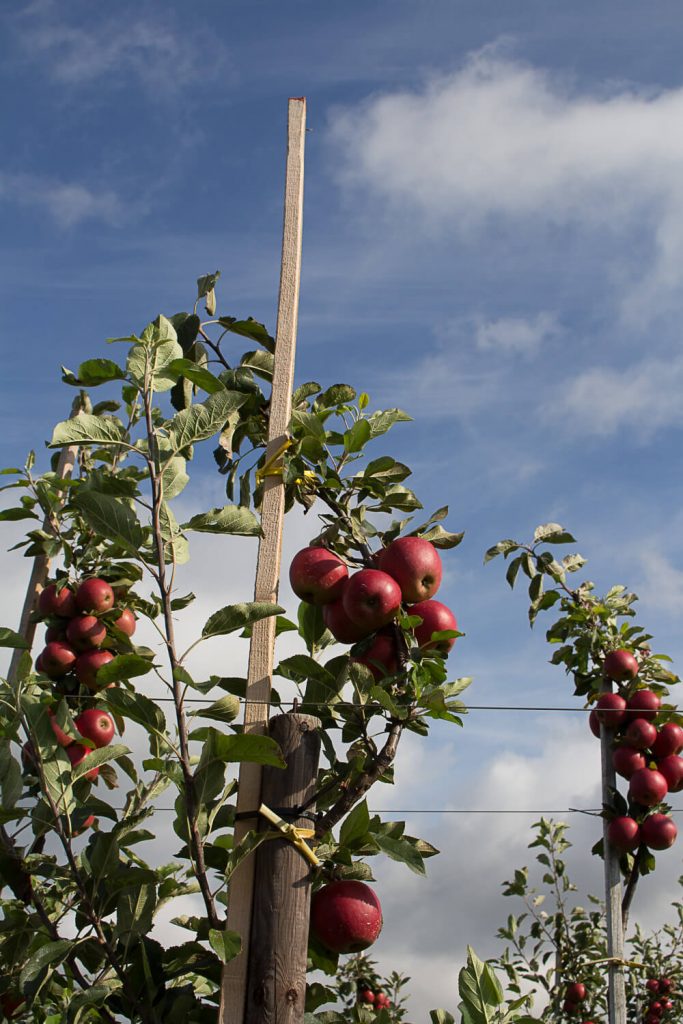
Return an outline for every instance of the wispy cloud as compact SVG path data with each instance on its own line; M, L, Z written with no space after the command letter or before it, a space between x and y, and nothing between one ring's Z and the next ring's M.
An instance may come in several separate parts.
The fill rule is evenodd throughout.
M110 189L96 190L77 182L63 182L28 174L0 174L0 199L16 204L44 208L60 227L72 227L85 220L96 220L113 225L121 224L126 216L126 207L116 192Z
M512 316L493 319L478 318L475 327L475 335L477 347L483 350L493 350L503 353L533 356L545 341L557 335L559 328L556 317L549 313L543 312L531 317Z
M493 216L530 218L539 226L575 224L614 239L644 227L653 242L645 275L641 265L636 289L631 281L622 309L630 319L644 319L655 310L657 296L670 293L680 285L683 256L683 135L679 129L683 114L683 87L656 91L620 85L597 93L578 92L566 79L505 57L493 46L475 54L456 72L431 79L420 89L377 95L356 107L336 110L330 122L331 141L338 159L340 180L346 187L369 190L406 214L413 210L426 231L478 228Z

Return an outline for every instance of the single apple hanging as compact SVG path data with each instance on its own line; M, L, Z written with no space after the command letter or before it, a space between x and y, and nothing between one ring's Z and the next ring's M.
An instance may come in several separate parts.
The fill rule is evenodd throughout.
M314 893L311 903L311 925L313 932L322 944L333 952L340 953L360 952L373 944L379 935L382 927L382 915L380 903L374 891L365 883L355 880L341 880L329 883Z

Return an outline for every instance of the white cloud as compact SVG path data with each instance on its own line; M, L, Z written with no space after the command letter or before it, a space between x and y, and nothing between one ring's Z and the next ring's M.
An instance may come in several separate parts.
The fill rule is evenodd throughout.
M124 204L114 190L106 189L99 191L77 182L61 182L30 174L12 175L0 173L0 199L22 205L44 208L60 227L72 227L85 220L97 220L114 225L120 224L126 215Z
M647 545L640 553L640 562L644 580L642 584L638 584L637 589L642 602L659 611L664 611L678 619L683 611L683 570L676 568L655 546Z
M476 344L479 349L498 351L502 353L514 355L533 356L544 342L557 335L559 329L556 317L552 313L542 312L532 317L512 316L490 319L478 318L475 327Z
M577 375L569 382L555 401L545 409L546 417L556 418L559 412L573 432L610 436L623 429L636 430L640 436L648 439L660 428L683 424L683 406L680 398L683 385L683 357L667 360L652 358L621 368L595 367Z
M683 258L683 136L679 129L683 114L683 87L656 91L622 85L592 93L579 92L570 83L543 70L504 58L493 46L474 54L458 71L432 78L420 89L376 95L356 107L336 110L329 129L340 167L340 179L346 186L373 191L407 216L412 208L426 230L479 228L489 217L532 218L537 225L576 224L615 239L644 225L655 244L649 267L638 266L638 289L631 288L623 311L630 317L646 317L658 295L669 293L680 284ZM625 254L617 247L617 260Z

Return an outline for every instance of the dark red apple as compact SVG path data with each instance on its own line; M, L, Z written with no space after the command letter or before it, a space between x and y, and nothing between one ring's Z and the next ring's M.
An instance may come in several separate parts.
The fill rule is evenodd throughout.
M380 903L374 891L365 883L355 880L342 880L329 883L314 893L311 903L311 926L314 933L323 945L334 952L345 953L362 951L374 943L382 928L382 915Z
M677 836L677 828L670 816L660 813L656 813L648 816L641 825L641 832L642 840L651 850L663 850L672 846Z
M623 746L615 748L612 754L612 761L615 771L624 778L630 779L635 771L646 767L647 763L643 754L639 751L632 747Z
M353 622L366 629L370 633L389 623L395 616L401 604L401 591L397 582L386 573L375 569L363 569L349 577L343 590L342 599L344 611Z
M651 747L653 753L656 758L661 758L677 754L683 749L683 728L675 722L667 722L660 727L655 740Z
M67 629L67 639L76 651L84 651L100 647L106 638L106 626L97 617L90 615L83 615L70 620Z
M378 681L388 675L393 675L399 671L399 666L396 648L396 641L393 631L381 631L376 634L367 650L360 656L351 659L355 662L367 666Z
M115 605L115 596L112 587L104 580L98 577L92 577L82 582L77 589L75 597L77 607L81 612L101 614L110 610Z
M586 999L587 991L585 985L580 982L572 982L567 985L565 992L565 1000L575 1004L582 1002Z
M651 978L647 980L645 987L650 993L657 994L660 990L660 984L658 980L654 978Z
M654 720L659 710L661 703L659 696L653 691L646 689L639 689L629 699L627 703L627 719L642 718L650 721Z
M608 653L605 658L603 666L604 676L617 682L625 682L634 678L638 674L639 666L637 661L633 654L629 651L624 649L617 649Z
M57 679L69 672L75 663L76 653L71 645L58 641L49 642L40 655L42 670L50 679Z
M677 755L669 755L656 761L657 769L665 778L667 782L669 792L673 793L680 792L683 788L683 758Z
M79 743L73 743L65 749L73 768L77 766L90 755L90 750ZM85 779L93 782L99 773L99 767L96 766L85 774Z
M74 672L79 682L92 691L97 691L100 687L97 682L96 675L99 668L113 660L113 654L106 650L96 649L79 654L74 665Z
M19 1008L24 1005L25 1000L22 994L18 991L14 992L5 992L0 995L0 1007L4 1015L8 1020L12 1019Z
M132 637L136 629L136 617L130 608L124 608L120 615L113 623L114 627L118 629L128 637Z
M78 611L73 591L66 585L58 591L55 584L49 584L41 593L38 600L38 610L41 617L57 616L67 618L76 615Z
M48 708L48 714L50 718L50 722L58 744L63 747L67 747L75 741L75 735L70 735L63 731L56 721L54 709Z
M600 696L595 706L596 716L599 721L612 729L616 728L625 718L626 700L620 694L608 692Z
M75 720L76 727L81 736L92 741L97 748L104 747L110 744L115 734L115 727L113 718L105 711L94 709L86 709Z
M22 747L21 754L21 761L22 767L25 772L35 773L37 765L34 748L28 740Z
M335 601L339 598L348 576L348 568L340 557L324 547L307 547L298 552L294 557L290 565L289 576L292 589L299 599L311 604L322 605Z
M630 852L636 849L640 845L641 839L640 828L637 822L633 818L626 816L620 816L611 820L607 828L607 837L610 844L619 852Z
M47 628L45 635L45 642L47 643L55 641L64 641L66 638L66 622L59 625L52 625Z
M368 636L371 631L353 622L344 610L342 598L331 603L323 605L322 610L323 621L336 640L345 644L353 644Z
M575 1014L579 1008L579 1004L575 1003L570 1000L565 999L562 1006L563 1011L569 1015Z
M360 992L361 1001L367 1004L373 1004L375 1001L375 993L370 989L365 989Z
M589 715L589 726L593 735L600 739L600 722L597 717L597 713L595 709L592 709Z
M637 750L643 750L651 748L657 736L657 730L653 723L642 718L636 718L630 722L623 734L623 740L624 744Z
M449 630L457 630L457 622L452 612L447 606L436 600L428 600L411 606L408 611L411 616L419 616L423 622L415 628L414 633L418 646L423 649L434 649L446 655L452 648L456 638L444 639L432 642L432 633Z
M408 603L415 603L432 598L440 586L442 575L442 565L440 555L432 543L420 537L404 537L394 541L385 549L380 552L378 559L378 568L393 577L400 586L403 600Z
M44 673L44 667L43 663L42 652L35 658L34 668L37 673Z
M654 806L664 799L668 790L666 778L658 771L645 767L634 772L629 782L629 794L633 800L642 805L649 807Z

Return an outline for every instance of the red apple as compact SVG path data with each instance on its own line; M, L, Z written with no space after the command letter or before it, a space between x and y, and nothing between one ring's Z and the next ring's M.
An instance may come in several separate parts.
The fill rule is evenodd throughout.
M77 766L90 755L90 750L79 743L73 743L65 749L73 768ZM99 767L96 766L85 774L85 779L93 782L99 773Z
M34 773L37 767L35 753L31 743L28 741L22 746L21 755L21 759L22 767L25 772Z
M92 741L97 748L104 747L110 744L115 734L115 727L113 718L105 711L94 709L86 709L75 720L76 727L81 736Z
M121 631L128 637L132 637L136 629L136 618L133 612L128 608L124 608L122 611L120 616L113 622L113 626Z
M353 622L344 610L342 598L322 606L323 621L336 640L345 644L353 644L368 636L371 631Z
M673 983L671 979L665 976L659 979L658 984L658 990L663 993L669 993L673 988Z
M404 537L396 540L380 552L377 563L379 569L387 573L397 581L401 589L403 600L408 603L416 603L433 597L440 585L442 577L442 565L440 556L436 548L429 541L419 537Z
M386 573L375 569L362 569L349 578L343 590L342 597L343 608L349 618L358 625L372 632L389 623L395 616L401 604L401 592L398 583Z
M647 816L641 826L642 841L651 849L656 850L663 850L672 846L677 836L677 828L671 817L665 814L657 813Z
M598 700L595 707L597 719L608 727L612 729L616 728L625 718L626 700L620 694L608 692L601 695Z
M633 851L640 845L641 839L640 828L637 822L633 818L626 816L621 816L615 818L610 821L607 829L607 837L610 844L620 853Z
M74 742L75 737L64 732L57 723L55 717L55 713L52 708L48 708L48 714L50 718L50 722L58 744L63 747L67 747Z
M354 662L368 666L377 682L388 675L393 675L399 671L395 637L392 631L381 631L376 634L367 650L360 656L350 659Z
M18 991L14 992L4 992L0 997L0 1007L4 1015L8 1020L13 1018L17 1010L24 1004L25 1000L22 994Z
M373 991L369 989L365 989L360 992L361 1001L367 1004L373 1004L375 1001L375 995Z
M612 650L606 655L603 666L604 675L609 678L617 682L625 682L634 678L638 674L639 666L637 661L633 654L629 651L624 649Z
M597 713L595 709L592 709L589 715L589 726L593 735L600 739L600 722L597 717Z
M668 790L666 778L659 771L650 769L646 767L635 771L630 779L629 794L633 800L642 805L649 807L655 806L665 797Z
M91 828L95 821L95 816L90 813L83 821L79 828L72 828L72 836L79 836L90 828Z
M658 980L654 978L647 979L647 981L645 986L648 991L656 995L660 990L660 984Z
M55 641L64 641L66 638L66 623L60 623L62 624L49 626L46 630L45 637L45 642L47 643Z
M661 703L659 696L653 691L646 689L639 689L629 699L627 705L627 719L642 718L650 721L654 720L659 710Z
M41 617L57 616L67 618L77 614L77 608L73 591L67 586L62 587L58 592L55 584L49 584L41 593L38 600L38 610Z
M104 579L93 577L82 582L76 592L75 598L78 609L85 613L96 613L100 614L108 611L115 605L115 596L112 587Z
M455 638L441 640L432 642L432 633L448 630L457 630L457 622L452 612L447 606L436 600L428 600L411 606L408 611L411 616L419 616L423 622L415 628L414 633L418 646L423 649L431 649L446 654L451 650L455 642Z
M615 771L624 778L630 779L635 771L646 767L647 763L643 754L639 751L632 747L625 746L614 748L612 755L612 761Z
M572 1015L577 1012L579 1007L577 1003L575 1003L570 1000L565 999L562 1006L563 1011L569 1015Z
M59 641L48 643L40 655L42 670L50 679L57 679L69 672L73 666L76 659L76 653L70 645Z
M643 750L651 748L657 736L657 731L653 723L641 718L636 718L630 722L622 736L624 744L638 750Z
M294 557L290 565L289 576L292 589L299 599L311 604L322 605L335 601L340 597L348 576L348 568L340 557L324 547L307 547L298 552Z
M342 880L329 883L314 893L311 903L311 926L314 933L323 945L332 951L340 953L358 952L367 948L375 942L382 928L382 915L380 903L374 891L365 883L355 880Z
M651 747L653 753L656 758L661 758L677 754L683 749L683 728L675 722L667 722L660 727L655 740Z
M582 1002L586 999L587 991L585 985L579 982L568 983L565 992L565 1000L575 1004Z
M84 685L89 689L93 691L101 689L97 682L96 675L99 668L113 660L113 654L108 650L95 649L79 654L74 665L74 672L80 683Z
M67 638L70 644L78 651L83 651L101 647L106 637L106 627L97 617L90 615L83 615L70 620L67 629Z
M657 760L657 769L665 778L667 782L669 792L673 793L680 792L683 788L683 758L673 754Z
M36 657L34 664L35 671L38 673L44 673L44 667L43 663L42 652Z

